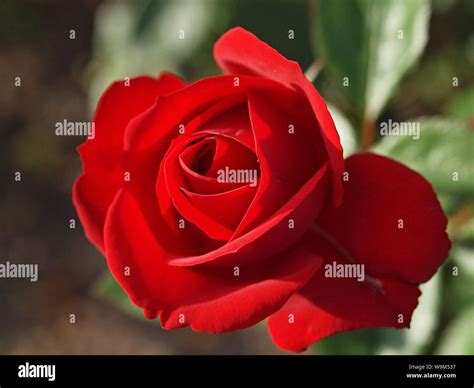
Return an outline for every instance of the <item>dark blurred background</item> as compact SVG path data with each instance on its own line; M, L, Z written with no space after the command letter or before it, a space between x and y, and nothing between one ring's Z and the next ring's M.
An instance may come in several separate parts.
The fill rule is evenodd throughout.
M40 281L0 279L0 354L210 354L254 354L283 353L273 345L263 324L238 332L222 335L197 334L188 329L165 332L157 322L143 320L107 276L105 259L85 238L71 201L71 186L82 169L75 149L85 138L55 136L54 125L58 120L89 121L98 96L111 81L144 73L155 74L163 70L172 71L190 81L219 72L212 58L212 45L223 32L236 25L244 26L288 57L299 62L304 71L316 58L311 31L317 15L317 1L223 0L128 1L0 0L0 262L39 263ZM448 114L472 120L474 101L474 8L472 0L433 1L428 43L419 63L405 78L383 116L404 120L416 116ZM468 333L474 327L472 250L467 253L470 275L453 287L443 271L427 285L430 290L416 314L412 333L387 330L359 331L324 340L311 351L318 353L341 354L474 352L474 336ZM321 94L351 116L347 101L333 85L331 78L324 70L316 82ZM186 31L186 39L177 45L174 32L182 26ZM464 81L460 88L449 87L453 72ZM288 40L289 29L295 30L295 40ZM76 228L70 229L70 219L77 220ZM21 87L15 86L15 77L21 77ZM15 181L15 172L21 172L21 182ZM70 323L70 314L76 314L76 323ZM460 330L452 339L452 330ZM70 39L71 29L76 39Z

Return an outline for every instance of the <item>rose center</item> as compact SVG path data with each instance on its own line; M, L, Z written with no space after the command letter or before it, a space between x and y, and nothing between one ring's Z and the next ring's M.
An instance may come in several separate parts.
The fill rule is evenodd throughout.
M204 144L199 151L193 164L193 170L197 173L201 175L206 176L213 164L215 154L216 150L216 145L215 141L211 141Z
M254 151L232 138L225 136L216 135L204 138L192 143L182 152L181 157L185 164L198 175L214 178L223 183L250 183L255 185L260 175L260 167Z

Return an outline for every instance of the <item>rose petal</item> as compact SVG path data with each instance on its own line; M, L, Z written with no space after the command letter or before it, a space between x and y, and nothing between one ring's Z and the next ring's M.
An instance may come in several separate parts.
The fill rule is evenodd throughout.
M186 147L179 156L181 166L191 184L189 190L199 194L214 194L238 187L243 184L228 182L217 182L218 171L226 167L236 169L259 169L254 150L254 139L248 116L247 105L234 107L196 129L193 135L204 134L208 135L203 141L194 140L192 145ZM203 151L213 157L205 175L196 173L194 164L203 157ZM187 138L198 139L192 135Z
M171 146L163 163L157 185L166 185L166 191L161 187L157 187L157 194L162 205L171 200L180 215L197 226L211 238L219 240L226 240L231 237L236 225L241 219L254 195L257 182L243 182L239 184L239 188L229 190L228 182L215 181L223 187L218 193L212 194L193 193L187 186L186 180L189 176L189 169L192 168L204 177L218 177L224 169L252 169L256 174L259 169L254 152L248 147L232 137L233 134L248 133L253 140L246 107L241 106L230 110L211 121L193 135L183 139L178 137L176 145ZM209 131L215 131L216 135L199 138ZM182 162L186 164L185 169L179 162L180 157ZM219 135L221 131L225 136Z
M201 150L202 144L198 143L187 147L179 156L179 163L183 173L183 176L186 182L186 186L191 192L199 194L216 194L235 189L242 186L242 183L224 182L218 182L217 177L205 176L199 174L190 168L191 160L195 160L197 154ZM211 142L215 140L215 138L207 140L207 142Z
M251 231L229 242L214 250L204 254L176 257L169 259L169 264L177 266L194 266L206 263L221 267L232 265L245 266L251 266L258 262L272 261L274 255L298 241L306 231L309 220L313 220L320 211L325 201L328 197L328 163L316 172L290 200L271 217ZM275 244L276 240L280 244Z
M243 101L249 88L273 90L275 94L288 95L294 94L294 91L277 82L271 80L243 75L238 77L225 75L206 78L191 84L170 95L160 98L148 112L130 126L125 135L125 149L129 151L138 152L149 150L161 145L166 145L165 150L167 149L170 141L178 136L180 125L184 125L186 134L193 131L187 131L188 125L194 118L196 129L200 126L203 120L202 116L207 110L211 112L210 119L214 118L220 112L227 110L229 105L234 106ZM236 87L236 78L239 82Z
M191 202L182 190L185 186L185 180L180 166L178 160L179 155L189 142L200 141L200 137L204 135L198 133L196 136L188 138L183 142L178 142L171 146L163 162L156 185L156 190L159 203L163 216L170 222L176 224L177 220L167 216L173 214L168 211L172 206L180 217L187 220L198 228L211 239L226 241L232 236L233 231L209 215L205 210L201 209ZM186 243L186 240L182 240Z
M365 281L359 282L353 278L326 278L322 269L299 293L291 298L284 308L270 318L268 323L270 332L275 342L284 349L300 351L319 339L340 332L359 328L391 326L400 328L408 326L419 295L418 284L428 280L447 257L450 243L445 231L447 220L430 185L422 176L392 160L371 154L365 153L352 156L345 161L349 180L344 183L344 201L338 209L327 208L311 232L313 236L312 243L316 252L325 259L325 263L356 263L365 265ZM404 229L398 229L398 222L402 218L404 222ZM289 323L288 314L294 314L294 323Z
M93 120L95 124L95 139L89 139L78 148L83 163L84 173L76 181L73 188L73 201L87 236L103 253L103 227L107 209L118 189L123 183L123 170L121 166L121 160L123 153L123 138L125 130L130 120L145 110L154 103L158 95L170 93L183 86L183 82L176 76L164 73L157 79L149 77L138 77L130 80L129 87L122 81L115 82L105 91L98 103Z
M291 198L327 159L326 153L319 140L317 124L307 115L308 111L304 109L304 102L295 98L281 98L262 91L250 91L248 98L249 112L255 137L256 151L260 163L261 177L259 188L255 198L233 237L233 239L251 230L273 214ZM294 132L290 134L289 129L292 124Z
M272 268L265 267L251 271L241 270L238 277L233 266L218 272L169 266L163 258L163 252L131 192L125 187L116 196L107 216L105 228L105 244L108 263L111 271L135 304L144 309L147 317L152 318L160 315L162 325L166 328L172 328L190 325L197 331L208 332L223 332L248 327L258 322L281 307L290 296L312 277L322 261L300 248L295 251L288 252L289 257L281 257Z
M139 204L149 224L154 226L153 230L163 246L167 246L169 262L181 265L190 265L213 261L224 254L230 261L236 251L242 251L237 254L239 260L251 262L255 257L265 259L272 255L280 247L265 240L257 246L268 247L268 251L260 250L249 256L243 245L257 240L269 229L275 229L279 233L270 235L281 237L283 230L286 237L292 233L298 238L303 234L297 220L305 219L320 209L311 208L315 204L313 196L323 197L327 195L327 187L316 188L315 184L327 177L327 167L321 168L294 197L288 206L277 213L276 218L263 226L255 236L246 235L243 239L232 245L224 252L217 249L205 251L204 247L215 246L222 243L211 239L205 240L199 230L178 229L177 222L173 222L178 215L176 210L167 206L167 215L164 220L150 210L152 200L150 183L155 182L158 174L158 162L162 160L172 141L179 136L178 127L182 123L188 128L187 123L202 115L214 105L229 98L244 98L249 89L256 90L270 90L283 99L292 99L296 92L272 80L246 76L220 76L202 80L183 88L177 92L159 99L156 104L131 122L125 134L125 168L133 178L126 184L139 200ZM286 222L285 217L295 214L296 229L291 230L285 225L277 225ZM307 193L311 192L311 201L301 210L294 204L306 201ZM182 233L197 236L195 242ZM195 254L185 254L191 251L190 246L196 249ZM174 230L170 230L169 223L169 219Z
M147 196L158 175L159 164L163 159L166 152L172 146L172 142L182 142L179 130L181 126L185 127L185 136L195 136L195 132L204 124L229 108L242 102L249 87L258 88L268 88L276 93L284 95L295 93L291 90L273 81L253 77L241 76L237 87L233 76L220 76L202 80L183 88L178 92L158 99L153 106L130 123L125 134L125 148L124 167L133 178L127 183L138 197L143 196L150 200ZM143 206L149 224L162 224L160 228L157 227L157 234L165 241L175 241L177 229L172 232L160 220L156 220L157 215L146 211L147 207ZM168 206L171 202L169 197L160 203L160 207L169 209L167 213L169 218L165 223L172 223L174 229L178 223L172 217L180 215ZM197 242L186 240L186 246L207 246L213 242L204 242L200 237ZM178 247L172 248L176 244L169 243L171 257ZM232 135L237 140L247 142L245 137ZM221 235L225 236L229 231L221 230ZM173 233L175 237L168 235Z
M181 189L191 203L217 222L225 226L231 230L235 230L238 224L241 220L254 196L256 191L256 186L252 186L248 184L232 190L215 194L208 194L206 195L193 193L181 187Z
M312 107L320 128L327 150L333 175L334 200L337 205L342 199L342 190L340 178L344 169L342 151L338 134L333 121L325 103L317 91L301 70L297 62L288 60L271 47L251 33L240 27L236 27L226 32L216 43L214 47L214 56L217 63L225 73L251 75L264 77L274 80L299 91L307 97Z
M283 349L297 352L305 350L311 344L325 337L342 332L357 329L373 327L408 327L420 293L418 287L391 280L386 280L381 283L382 292L367 282L359 282L355 279L339 278L324 278L324 266L316 275L301 291L290 298L283 308L269 318L268 323L269 332L274 342Z
M332 236L359 262L365 264L369 272L375 277L395 279L409 283L418 284L428 280L447 257L451 245L446 230L447 220L431 185L422 176L399 163L387 158L368 153L355 154L346 160L346 168L349 180L344 183L344 201L340 208L326 210L317 221L318 226Z
M216 134L216 144L214 158L207 174L209 176L217 176L219 170L226 167L234 169L259 169L257 158L254 149L254 138L247 111L246 105L230 111L226 114L219 118L214 120L199 131L203 131ZM248 140L243 140L244 136Z

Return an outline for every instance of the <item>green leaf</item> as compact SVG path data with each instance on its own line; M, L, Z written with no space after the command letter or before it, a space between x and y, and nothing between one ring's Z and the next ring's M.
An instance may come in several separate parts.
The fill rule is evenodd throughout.
M445 317L453 317L470 306L474 306L474 250L460 246L460 244L454 243L450 253L450 258L444 267L445 269L445 278L446 292L444 298L445 302L443 308Z
M464 247L459 244L455 244L451 251L450 255L454 258L454 263L458 266L458 270L461 275L466 277L464 283L468 283L470 285L474 284L474 248ZM471 287L471 293L474 297L474 287ZM474 303L474 298L471 302Z
M374 152L390 157L421 173L427 180L431 182L437 191L444 193L457 194L469 196L474 195L474 133L464 121L452 119L429 118L423 118L412 121L420 124L420 134L419 139L415 139L411 136L386 136L373 148Z
M143 318L144 316L142 310L135 306L129 298L125 291L120 286L113 276L107 271L102 274L93 286L92 293L99 298L112 304L124 312L133 316Z
M340 141L343 148L344 158L346 158L353 153L357 151L357 142L353 127L347 118L343 114L339 109L334 106L329 104L328 108L332 117L340 137Z
M447 114L455 117L467 119L474 118L474 88L471 88L461 94L457 95L449 104L447 108Z
M321 0L319 9L318 20L314 27L317 49L330 69L337 78L337 82L343 86L345 76L350 84L344 87L361 114L370 119L376 120L405 72L411 67L420 55L426 43L430 8L429 0Z
M135 20L134 26L134 30L133 34L135 39L139 39L143 36L147 29L151 27L156 18L165 2L164 0L139 0L136 2L137 6L137 16Z
M474 355L474 305L460 314L444 331L439 345L436 354L447 355Z

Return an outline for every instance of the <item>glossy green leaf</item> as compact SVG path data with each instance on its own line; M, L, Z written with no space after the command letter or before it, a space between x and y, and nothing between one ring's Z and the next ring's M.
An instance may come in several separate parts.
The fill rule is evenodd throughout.
M419 122L419 140L411 136L386 136L374 147L373 151L392 158L421 173L427 180L431 182L437 191L445 193L474 196L474 131L468 127L467 123L461 120L432 118L433 119L422 118L411 122L415 124Z
M453 320L444 331L443 335L437 350L435 354L448 355L474 355L474 306L468 309L463 311L460 315Z
M376 120L402 77L420 55L426 43L430 8L429 0L321 0L317 20L314 26L314 33L316 48L336 77L336 81L343 86L360 112L372 120Z

